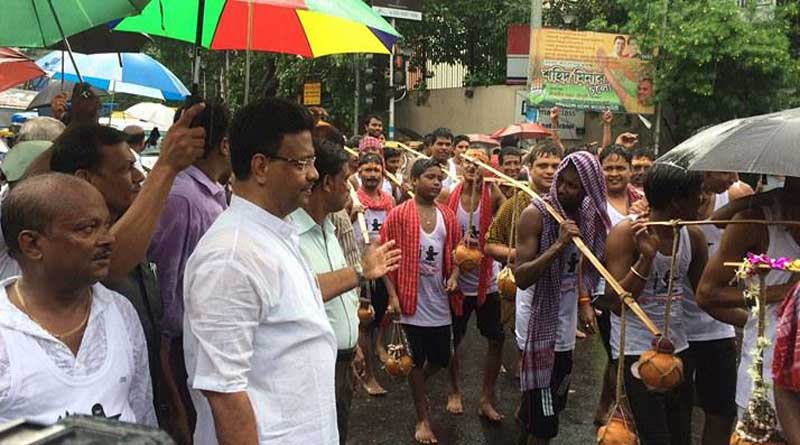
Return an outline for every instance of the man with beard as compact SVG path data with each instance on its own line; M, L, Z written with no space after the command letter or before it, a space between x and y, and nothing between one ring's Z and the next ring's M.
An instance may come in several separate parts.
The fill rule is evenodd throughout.
M364 136L370 136L379 139L383 136L383 132L384 128L382 119L377 115L373 114L369 114L364 118L363 123Z
M394 240L401 251L402 258L399 269L389 275L398 297L390 300L393 313L400 313L400 322L406 334L414 363L409 379L417 417L415 440L420 443L429 444L438 442L431 427L425 383L434 374L449 364L451 352L451 324L452 320L448 294L455 291L458 285L458 268L453 265L452 253L461 237L459 226L455 216L449 208L436 202L436 198L441 193L443 173L438 162L432 159L418 159L411 168L411 180L416 198L407 201L392 210L381 232L382 241Z
M95 415L154 426L156 422L153 406L145 338L135 310L125 298L97 283L108 275L114 238L110 232L111 218L101 193L86 181L69 175L50 173L23 180L2 202L2 230L10 252L21 268L21 276L6 279L0 283L0 423L20 418L47 425L71 414Z
M359 201L364 208L364 216L368 233L362 233L360 227L355 228L356 240L364 245L364 239L373 242L380 238L380 231L386 220L389 211L393 208L395 203L393 197L382 190L380 186L383 179L383 161L377 153L365 153L360 157L358 173L361 185L357 192ZM365 357L365 379L364 388L369 395L376 396L383 395L387 392L376 379L376 368L375 357L376 351L380 356L383 363L386 359L387 355L382 343L383 336L385 329L384 316L388 307L389 295L384 278L366 284L371 287L371 303L375 312L375 316L360 344ZM367 297L365 290L363 297Z
M655 158L654 152L650 148L644 147L638 147L632 151L631 166L632 173L631 178L631 184L639 191L643 194L643 187L647 172L654 162Z
M499 267L491 256L483 255L477 267L468 271L462 270L459 275L459 294L453 298L453 337L454 351L450 366L451 391L448 395L447 411L456 415L464 413L460 381L460 367L459 346L466 333L472 312L476 313L478 328L488 343L488 352L485 357L483 381L478 413L493 422L500 422L504 417L494 409L494 388L501 365L504 334L500 318L500 299L496 280ZM465 158L462 163L464 178L454 189L449 198L448 206L456 215L461 231L466 234L463 241L469 248L478 249L482 254L489 227L495 213L505 199L496 184L484 183L480 168ZM485 148L469 148L466 156L489 164L489 156Z
M606 259L609 271L632 296L660 330L664 330L667 302L671 299L669 337L659 340L672 345L679 358L688 363L688 341L682 305L687 286L694 288L698 283L707 259L707 245L702 231L696 226L684 227L680 230L676 258L672 258L674 233L672 227L646 226L647 218L640 218L635 221L625 220L616 225L609 234L606 249ZM626 319L625 345L620 344L621 319L618 315L621 303L614 290L607 286L606 295L612 300L611 333L612 356L617 360L624 360L624 383L638 434L642 443L658 445L683 445L691 442L692 385L688 378L677 386L665 392L650 391L641 380L634 377L631 369L643 353L651 349L652 334L637 317L628 315ZM691 220L696 218L701 198L702 175L674 164L655 164L649 171L645 184L645 193L650 205L649 221Z
M520 320L527 322L523 345L523 367L521 375L522 401L518 416L524 429L519 442L524 443L530 436L535 444L548 444L558 433L558 415L565 408L572 368L572 350L574 349L579 309L584 327L593 324L594 311L590 304L591 298L578 295L579 288L594 289L600 276L593 268L584 268L583 283L578 285L579 254L571 238L579 235L589 248L599 256L605 247L606 231L609 225L605 204L605 187L599 163L594 156L586 152L577 152L563 158L546 200L565 217L560 225L547 210L542 202L537 200L522 213L518 229L517 264L514 274L518 288L517 300L527 299L529 309L523 312L518 309L517 332L521 333Z
M719 313L718 309L745 309L749 314L744 329L735 398L740 417L746 408L752 393L752 379L748 372L755 357L753 353L757 339L757 318L749 312L754 302L743 298L740 288L728 285L736 272L724 262L739 262L749 253L765 253L771 258L797 258L800 254L800 235L796 228L777 225L735 224L727 226L722 234L716 253L711 259L703 274L696 296L698 306L719 320L730 323L735 321L726 319L725 312ZM779 220L800 221L800 206L796 198L800 188L800 178L787 177L783 188L767 193L757 195L732 203L731 207L743 201L745 209L735 215L733 219L775 221ZM771 342L763 351L764 382L768 385L772 385L772 373L765 370L772 369L778 309L781 302L800 277L796 274L773 270L766 275L767 293L767 315L765 336ZM773 404L773 392L768 392L769 401Z
M452 169L451 167L453 152L453 134L449 129L441 127L434 130L430 135L430 157L434 159L439 164L441 168L449 173L451 170L455 170L454 163ZM457 178L448 174L442 184L442 193L438 199L439 203L446 203L449 197L450 192L457 182Z

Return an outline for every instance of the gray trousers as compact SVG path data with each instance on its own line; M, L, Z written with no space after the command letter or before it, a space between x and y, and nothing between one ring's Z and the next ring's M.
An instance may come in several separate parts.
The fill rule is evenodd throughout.
M337 359L335 370L335 393L338 431L341 445L345 445L347 438L349 414L353 397L352 366L352 353L351 357L345 358L341 357Z

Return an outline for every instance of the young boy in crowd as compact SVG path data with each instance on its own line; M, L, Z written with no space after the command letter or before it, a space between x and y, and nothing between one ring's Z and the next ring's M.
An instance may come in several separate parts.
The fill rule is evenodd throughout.
M461 237L461 233L456 217L449 208L434 201L442 190L443 173L438 162L430 159L421 159L416 161L411 170L411 181L416 197L398 206L391 211L381 231L381 241L395 240L402 253L402 258L399 270L391 273L389 290L391 311L399 314L401 323L407 337L414 363L409 379L417 416L415 440L424 444L437 443L436 438L431 428L425 383L430 376L449 365L451 353L451 329L452 319L448 295L458 288L458 268L453 267L452 253Z

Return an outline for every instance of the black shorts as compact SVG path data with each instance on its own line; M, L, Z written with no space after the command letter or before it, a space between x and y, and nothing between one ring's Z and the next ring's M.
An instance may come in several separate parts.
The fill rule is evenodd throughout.
M705 341L690 342L688 366L685 366L685 374L687 378L694 377L694 389L698 399L698 404L706 414L724 417L734 417L738 414L735 399L737 375L736 356L736 344L735 337L724 339Z
M472 312L477 313L477 325L482 336L490 340L503 340L504 336L503 326L501 320L501 303L499 293L495 292L487 295L483 305L479 306L477 305L478 296L465 296L463 304L463 316L453 316L453 334L455 347L457 348L466 333Z
M551 377L551 384L549 388L529 390L523 392L521 405L518 416L529 435L541 439L550 439L557 436L559 427L559 414L566 406L571 377L573 363L572 350L562 352L555 352L553 371Z
M451 345L451 326L447 325L438 327L426 327L404 324L402 326L406 336L415 367L422 368L426 363L443 368L448 366L452 352Z
M625 356L624 369L624 383L639 438L641 444L654 445L683 445L691 443L691 423L693 394L691 382L685 378L683 382L673 389L666 392L656 392L648 390L642 381L631 374L631 366L638 360L639 356ZM676 355L683 360L685 366L688 359L688 352L684 351Z
M384 283L383 279L378 279L367 283L368 286L371 286L371 301L375 314L374 319L370 326L374 329L378 328L384 319L385 313L388 307L388 292ZM369 295L367 294L366 289L362 289L362 298L366 299Z
M611 309L601 309L600 313L597 317L597 322L598 328L605 352L609 363L613 361L610 344L611 326Z

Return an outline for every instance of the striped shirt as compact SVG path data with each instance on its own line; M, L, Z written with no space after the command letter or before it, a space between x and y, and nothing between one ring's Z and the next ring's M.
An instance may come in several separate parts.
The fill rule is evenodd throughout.
M336 236L344 253L348 266L357 267L361 265L361 254L360 249L354 234L354 229L347 210L344 209L338 212L330 214L330 218L336 230Z
M530 205L532 198L526 192L518 191L515 195L504 203L497 212L488 232L487 243L501 244L507 246L511 246L512 242L511 238L512 232L512 220L518 222L522 211ZM516 203L516 216L513 217Z

